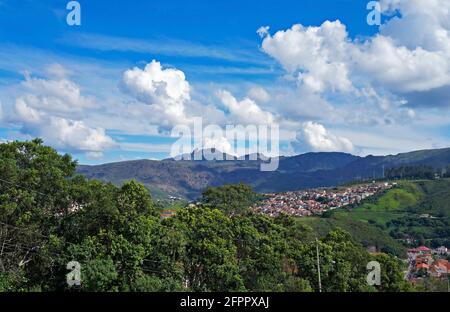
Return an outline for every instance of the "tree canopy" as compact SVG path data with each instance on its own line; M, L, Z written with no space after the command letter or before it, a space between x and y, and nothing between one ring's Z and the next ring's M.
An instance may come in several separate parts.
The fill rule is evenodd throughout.
M208 206L219 209L228 215L242 214L248 212L249 208L255 203L259 196L252 190L251 186L242 183L234 185L227 185L216 187L208 187L202 194L202 203Z
M137 181L128 181L119 186L94 180L90 181L74 173L77 163L68 155L61 155L38 140L26 142L13 142L0 145L0 291L47 291L64 290L87 291L309 291L318 291L316 257L316 242L309 239L315 235L309 227L300 227L291 217L283 216L273 218L253 213L250 208L257 196L248 186L241 184L207 189L203 195L203 204L199 206L191 205L179 210L174 217L163 219L148 190ZM367 272L365 266L373 258L363 247L355 243L347 232L337 229L318 241L324 290L329 291L363 291L371 288L364 283ZM399 264L388 254L377 258L386 268L384 286L370 290L393 291L405 289ZM66 283L67 263L77 260L81 269L81 286L71 286Z

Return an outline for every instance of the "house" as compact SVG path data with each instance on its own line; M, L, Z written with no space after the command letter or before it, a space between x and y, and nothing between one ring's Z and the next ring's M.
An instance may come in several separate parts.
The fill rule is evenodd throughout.
M408 251L407 251L409 256L414 258L415 257L419 255L429 254L431 251L430 249L424 246L421 246L417 248L408 249Z
M413 249L410 249L409 248L408 253L421 254L419 255L429 254L431 251L432 250L425 246L421 246Z
M447 255L448 253L448 249L444 246L440 246L442 247L436 248L434 252L440 255Z
M416 270L419 270L423 269L428 271L429 267L430 266L426 263L416 263Z
M160 215L160 218L161 220L166 219L172 217L176 214L176 211L172 210L167 210L163 211Z
M368 252L373 254L376 253L377 253L377 249L376 246L367 246L367 250Z
M438 277L444 277L448 275L450 271L450 265L449 261L442 259L438 259L440 260L437 260L430 266L429 271L431 275L431 276Z

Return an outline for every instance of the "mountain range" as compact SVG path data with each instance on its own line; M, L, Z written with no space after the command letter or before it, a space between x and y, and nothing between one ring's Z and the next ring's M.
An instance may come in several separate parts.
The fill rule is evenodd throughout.
M351 181L383 177L384 170L394 167L410 165L424 165L440 168L450 165L450 148L440 149L424 150L385 156L375 156L371 155L363 157L337 152L328 152L308 153L287 157L280 157L278 170L271 172L260 171L260 163L267 159L259 155L254 155L258 160L249 160L249 155L242 159L233 158L226 161L208 161L200 156L200 160L176 160L172 158L159 161L155 160L142 160L128 161L89 166L85 165L78 166L77 171L88 178L101 180L119 184L127 180L134 179L141 182L148 187L155 197L162 198L171 195L191 200L196 199L207 186L215 186L242 182L253 186L255 191L264 193L279 192L308 188L336 186Z

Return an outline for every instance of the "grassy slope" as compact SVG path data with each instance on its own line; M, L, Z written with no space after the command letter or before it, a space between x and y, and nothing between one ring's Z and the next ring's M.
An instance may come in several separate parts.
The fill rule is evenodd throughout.
M369 222L373 224L384 225L391 220L403 217L408 213L407 209L416 205L423 200L424 195L420 188L413 182L404 181L404 182L399 183L399 187L390 190L379 196L367 199L362 205L352 209L342 209L335 212L333 216L336 218L342 218L354 220L360 220L365 222Z
M450 179L423 181L401 181L398 187L378 196L368 199L358 207L350 209L338 209L328 218L300 218L299 222L309 225L317 232L321 234L337 226L344 228L351 232L353 237L365 245L374 245L400 255L405 251L401 243L393 238L398 238L406 235L427 241L438 238L448 238L450 219ZM420 214L430 214L436 219L426 219L420 218Z
M426 198L426 200L424 200L411 210L420 213L430 213L437 216L441 215L444 217L450 217L450 179L442 179L444 180L424 181L418 181L416 184L420 189Z
M448 222L450 221L450 179L441 180L404 182L400 183L399 188L394 189L389 191L380 197L375 199L370 203L366 203L352 210L341 210L334 215L335 218L342 218L367 222L382 227L393 236L405 235L418 239L422 238L430 240L436 238L446 238L445 231L449 230ZM431 215L434 219L427 219L421 218L422 213Z

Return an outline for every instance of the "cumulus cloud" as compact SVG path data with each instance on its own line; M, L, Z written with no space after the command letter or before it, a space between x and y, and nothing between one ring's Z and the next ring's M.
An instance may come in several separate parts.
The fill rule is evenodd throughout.
M44 79L32 77L27 73L25 79L22 83L25 95L22 96L29 106L46 112L67 114L68 113L78 113L90 108L95 108L99 106L92 97L83 96L81 92L81 88L74 82L65 78L57 79Z
M411 50L404 46L396 46L394 41L391 37L378 36L369 43L364 45L354 52L356 62L352 64L353 70L357 73L365 74L374 83L392 91L404 93L416 91L426 91L446 85L450 84L450 64L449 60L450 54L447 54L442 51L438 52L428 51L420 47Z
M417 0L383 0L380 1L383 12L388 15L396 11L402 12L401 17L396 16L391 19L381 27L381 35L393 38L399 44L407 47L413 49L419 46L429 51L450 51L450 21L450 2L443 0L431 0L427 1Z
M344 137L340 137L335 135L330 132L322 125L318 123L309 121L309 122L304 123L302 129L298 132L297 136L297 140L292 144L297 151L306 151L310 150L318 152L352 152L354 149L352 142L348 139Z
M251 88L248 93L248 97L256 101L263 103L268 102L271 98L270 94L263 88L259 86L257 86Z
M345 60L348 43L347 33L344 25L338 21L334 22L325 21L320 27L305 27L299 24L293 26L289 29L285 31L278 31L272 36L267 33L262 43L262 50L280 62L283 67L289 72L297 75L299 82L311 90L317 92L322 92L327 90L349 92L352 88L352 84L348 76L349 72L348 66Z
M50 117L46 123L39 128L39 133L58 146L72 150L78 150L85 151L91 155L95 154L100 155L103 150L111 147L115 144L110 137L106 135L105 130L101 128L92 128L88 126L82 121L75 121L57 117Z
M243 100L239 101L228 91L221 90L216 93L223 104L229 111L232 119L237 121L238 123L246 125L249 124L259 125L262 124L271 124L275 122L275 116L271 113L260 108L257 103L253 100L249 98L244 98Z
M128 91L145 102L153 103L164 102L168 100L179 101L190 99L190 88L189 84L186 80L183 72L179 70L169 68L163 69L160 63L154 60L142 69L136 67L125 72L123 78L126 89Z
M381 27L381 33L363 41L350 39L345 27L340 21L326 21L320 26L308 27L298 24L286 30L279 31L272 35L265 33L261 48L280 63L288 72L296 77L301 85L315 92L346 92L353 91L355 86L368 85L400 93L429 90L450 84L450 3L444 0L423 1L415 0L385 0L382 7L385 13L396 10L401 13L401 17L394 17Z
M10 107L9 116L5 117L6 121L19 127L20 131L24 134L43 138L48 144L70 152L84 152L88 155L99 157L105 149L113 147L115 143L112 138L108 136L103 128L89 126L81 117L90 109L96 108L97 104L93 99L82 95L80 87L75 83L65 78L57 79L45 79L32 77L26 73L25 80L21 85L23 91L22 95L18 96Z
M400 135L398 128L407 134L400 141L415 142L417 124L431 132L436 125L425 110L437 108L443 110L450 108L450 11L450 2L443 0L381 0L382 13L391 17L380 28L380 32L370 37L353 39L348 35L345 25L339 21L327 21L319 26L294 25L290 28L270 33L268 27L261 28L259 33L262 38L261 49L276 60L286 72L285 83L290 85L294 81L298 86L282 94L271 94L271 101L277 104L277 113L285 120L304 122L314 120L299 126L298 139L291 144L299 151L327 151L334 150L367 152L382 148L379 141L376 147L369 145L375 142L348 135L343 138L329 132L322 124L333 124L341 128L350 127L366 132L365 137L372 133L376 135L380 129L397 129L388 135L393 138ZM395 148L385 141L384 151ZM414 148L404 149L410 145L404 144L398 147L406 151Z
M16 121L22 125L22 132L35 136L44 138L45 141L59 148L65 149L70 151L85 152L89 154L95 153L99 156L106 149L110 148L115 145L113 139L106 135L105 130L101 128L91 128L82 121L72 120L56 116L49 115L30 106L24 98L20 98L16 100L14 108Z
M69 70L60 64L58 63L53 63L48 66L47 66L46 70L47 74L51 77L58 78L64 78L69 76L70 72Z
M184 123L188 122L188 118L185 114L185 103L190 100L190 85L182 71L176 69L168 68L164 69L159 62L154 60L142 69L137 67L128 70L123 74L122 85L123 90L137 99L142 102L152 106L156 112L171 123L176 124Z

